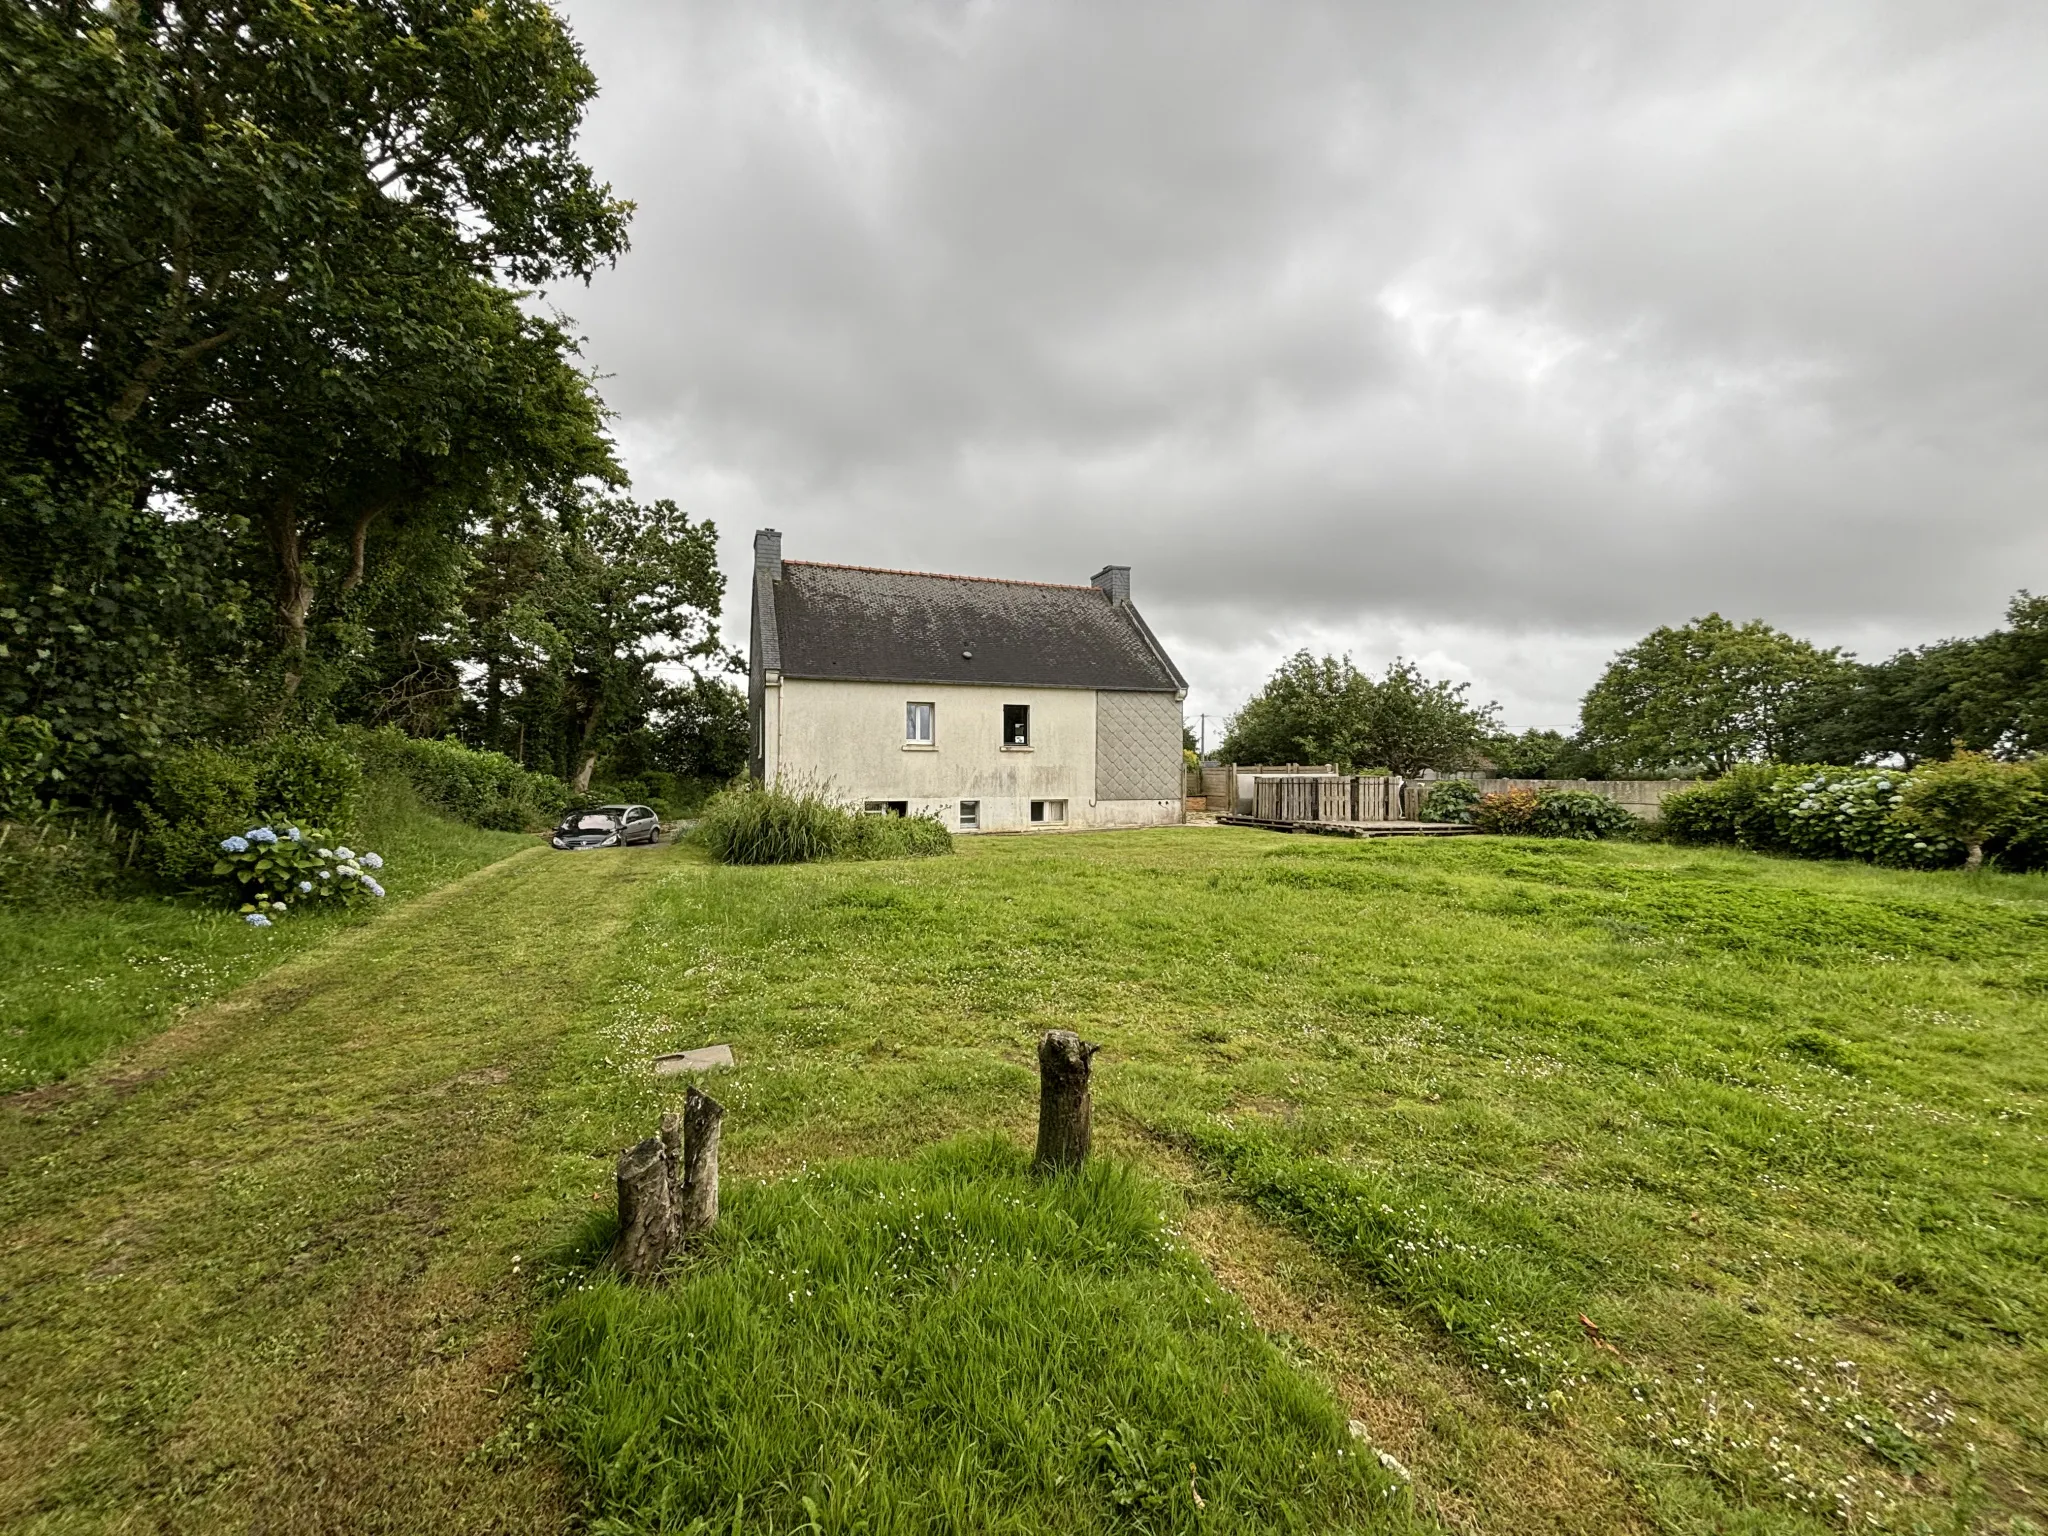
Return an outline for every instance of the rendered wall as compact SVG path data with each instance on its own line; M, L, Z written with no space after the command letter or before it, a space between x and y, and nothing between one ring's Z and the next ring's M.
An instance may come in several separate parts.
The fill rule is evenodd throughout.
M1097 696L1093 690L1008 688L783 679L767 701L775 752L767 775L775 782L809 782L847 800L907 801L912 813L931 812L957 829L960 800L980 801L980 831L1042 830L1028 819L1033 799L1067 801L1067 827L1137 826L1179 822L1182 802L1173 784L1160 797L1097 799ZM920 748L904 743L905 704L932 702L935 716L934 745ZM1031 741L1028 750L1005 749L1000 738L1005 704L1025 704L1031 708ZM1169 695L1161 695L1176 714L1179 708Z

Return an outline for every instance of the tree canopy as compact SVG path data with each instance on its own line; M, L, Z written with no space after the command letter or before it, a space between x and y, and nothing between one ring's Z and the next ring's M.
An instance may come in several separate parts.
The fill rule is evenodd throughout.
M1480 753L1483 741L1496 725L1497 705L1469 703L1467 684L1427 679L1413 663L1397 658L1377 681L1360 671L1348 657L1315 657L1305 650L1288 659L1233 718L1219 752L1226 760L1243 763L1331 762L1349 768L1377 767L1406 776L1427 768L1452 769L1468 766Z
M1581 735L1584 745L1613 772L1659 773L1700 768L1720 774L1740 762L1779 759L1792 737L1795 704L1803 690L1839 679L1849 667L1837 650L1816 648L1759 620L1737 624L1711 613L1680 627L1661 627L1615 657L1581 704Z

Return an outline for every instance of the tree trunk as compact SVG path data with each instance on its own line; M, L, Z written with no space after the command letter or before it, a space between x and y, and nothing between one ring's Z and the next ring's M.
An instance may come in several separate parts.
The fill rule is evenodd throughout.
M685 1236L709 1230L718 1220L719 1149L725 1108L692 1085L685 1100L681 1193L678 1215L678 1232Z
M277 562L275 605L288 658L288 686L295 688L300 677L300 662L307 647L307 622L315 592L304 568L301 532L296 516L297 491L293 490L282 493L272 505L267 530Z
M597 757L597 753L586 753L572 782L572 787L576 794L583 795L588 793Z
M1963 867L1965 872L1975 872L1981 870L1984 859L1983 847L1981 842L1973 841L1967 844L1967 853L1965 863Z
M1037 1147L1032 1169L1041 1173L1079 1169L1090 1152L1092 1136L1092 1111L1090 1093L1092 1059L1100 1047L1067 1030L1053 1030L1042 1036L1038 1050L1041 1085Z

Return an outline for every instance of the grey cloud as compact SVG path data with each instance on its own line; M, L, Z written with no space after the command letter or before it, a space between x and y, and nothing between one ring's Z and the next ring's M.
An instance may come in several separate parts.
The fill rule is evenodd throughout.
M783 525L793 554L1078 580L1107 557L1136 564L1147 608L1183 634L1458 633L1479 678L1529 636L1618 637L1711 608L1885 645L1989 624L2012 588L2048 579L2048 295L2040 255L2048 218L2048 12L2033 4L1627 6L1623 4L710 5L584 0L568 9L605 86L586 148L639 207L633 254L590 288L553 295L586 329L642 484L718 518L737 566L754 520Z

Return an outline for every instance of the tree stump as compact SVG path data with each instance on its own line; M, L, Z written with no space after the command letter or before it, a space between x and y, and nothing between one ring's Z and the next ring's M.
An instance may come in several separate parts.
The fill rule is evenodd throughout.
M674 1249L677 1233L673 1182L668 1151L661 1137L650 1137L623 1152L617 1166L619 1230L609 1260L633 1283L651 1284Z
M1090 1152L1092 1133L1090 1086L1092 1059L1100 1047L1067 1030L1053 1030L1042 1036L1038 1050L1041 1083L1037 1145L1032 1170L1041 1173L1065 1171L1080 1168Z
M621 1153L617 1168L619 1230L608 1261L631 1281L640 1284L655 1284L666 1261L685 1238L711 1229L718 1213L718 1151L725 1109L693 1086L688 1092L683 1115L664 1113L658 1136L650 1137Z
M718 1212L719 1146L725 1109L719 1103L693 1086L687 1092L683 1125L684 1154L682 1161L681 1198L678 1213L679 1234L689 1235L708 1230L716 1223Z

